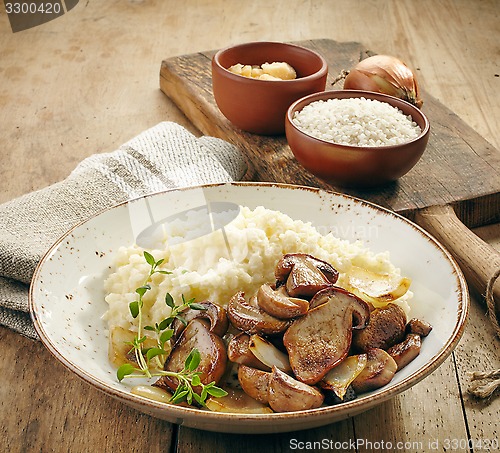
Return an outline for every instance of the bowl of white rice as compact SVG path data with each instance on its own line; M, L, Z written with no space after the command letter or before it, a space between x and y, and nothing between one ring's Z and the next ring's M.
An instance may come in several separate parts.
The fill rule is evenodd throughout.
M430 128L428 119L419 109L407 102L395 97L378 93L356 90L335 90L317 93L305 97L292 104L288 110L286 120L286 135L288 143L295 157L302 166L315 175L329 182L346 187L370 187L379 186L397 180L413 168L422 155L428 143Z

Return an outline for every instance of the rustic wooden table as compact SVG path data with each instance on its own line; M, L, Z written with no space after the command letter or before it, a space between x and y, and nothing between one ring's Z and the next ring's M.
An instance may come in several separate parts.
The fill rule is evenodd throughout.
M500 148L500 113L498 56L500 39L499 21L500 5L497 0L403 0L396 2L380 0L318 1L255 0L248 2L209 0L177 2L170 0L82 0L73 10L53 21L26 31L12 33L4 10L0 10L0 163L0 203L64 179L80 160L94 153L110 151L143 130L163 120L175 121L198 133L178 109L159 90L159 70L162 59L250 40L294 41L317 38L362 42L377 52L398 55L416 68L423 87L495 146ZM168 451L193 452L321 450L332 442L341 442L341 451L494 451L487 447L499 439L500 400L478 401L466 394L470 371L498 368L500 364L499 342L486 318L484 305L474 296L467 330L453 355L427 379L392 400L354 418L318 429L277 435L232 435L203 432L176 426L142 414L102 395L61 366L42 345L1 327L0 443L3 451L18 452ZM475 232L500 249L500 229L497 224L478 228Z

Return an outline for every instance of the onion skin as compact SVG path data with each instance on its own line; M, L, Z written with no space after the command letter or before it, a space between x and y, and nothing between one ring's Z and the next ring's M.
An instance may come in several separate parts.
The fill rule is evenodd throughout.
M344 89L362 90L376 92L394 96L409 102L419 108L423 106L423 102L419 95L419 89L416 77L410 68L398 58L385 55L376 55L367 58L358 63L349 73L346 77L344 83Z

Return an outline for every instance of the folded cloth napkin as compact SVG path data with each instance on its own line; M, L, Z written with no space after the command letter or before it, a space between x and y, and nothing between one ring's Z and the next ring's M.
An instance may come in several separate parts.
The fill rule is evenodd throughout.
M67 179L38 191L24 195L0 206L0 323L28 337L36 339L37 335L30 318L28 303L29 284L36 266L46 251L59 237L73 226L102 210L127 200L172 188L231 181L241 179L247 169L245 159L236 147L222 140L212 137L197 138L181 126L170 122L163 122L140 134L113 152L93 155L80 163Z

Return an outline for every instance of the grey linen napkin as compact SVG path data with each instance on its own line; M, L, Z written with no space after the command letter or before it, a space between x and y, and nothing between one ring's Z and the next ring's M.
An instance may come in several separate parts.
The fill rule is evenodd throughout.
M65 180L35 192L24 195L0 206L0 323L28 337L36 339L37 335L30 318L28 303L29 284L36 266L49 247L64 233L73 226L102 210L127 200L172 188L238 180L246 173L246 161L237 148L227 142L211 137L197 138L181 126L170 122L163 122L140 134L113 152L93 155L81 162Z

